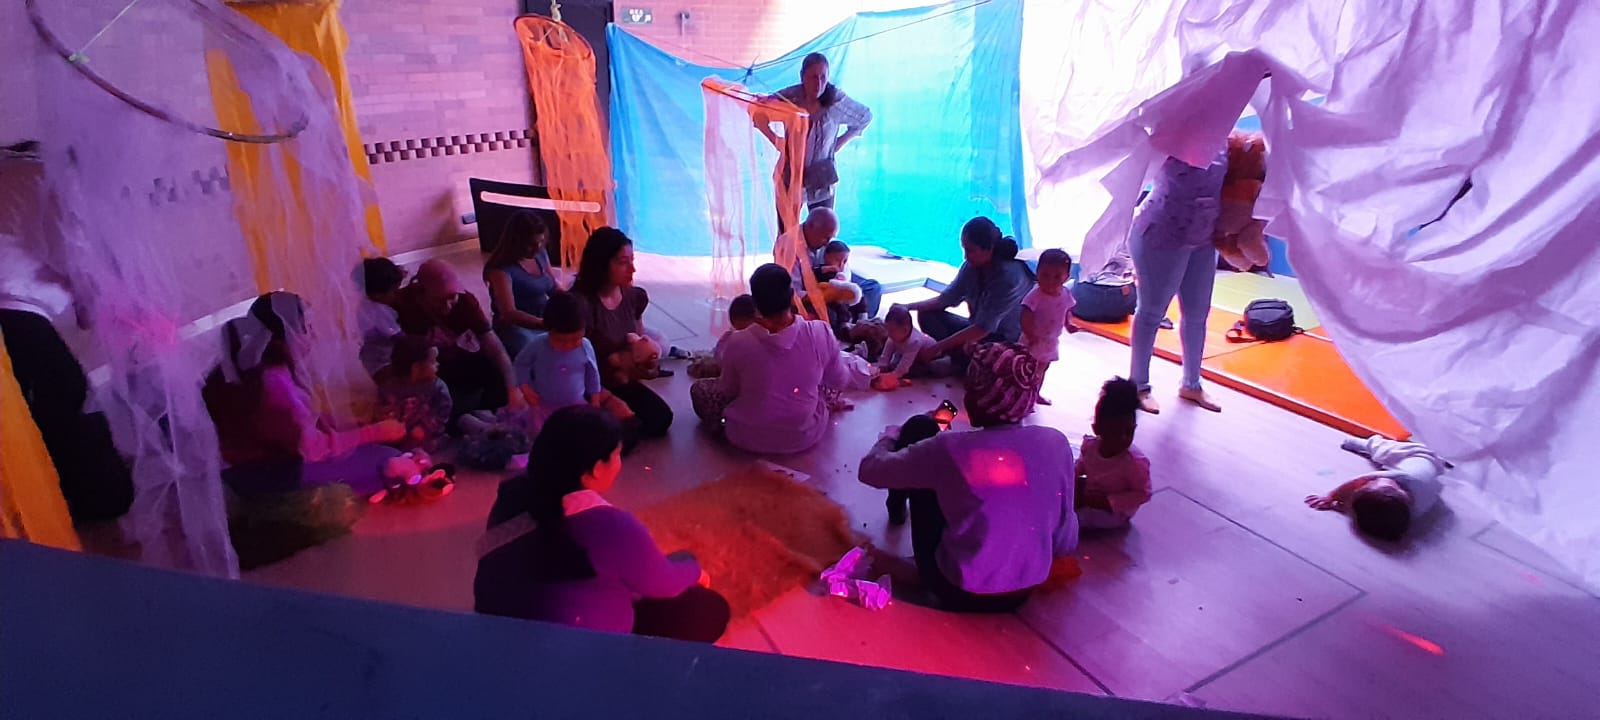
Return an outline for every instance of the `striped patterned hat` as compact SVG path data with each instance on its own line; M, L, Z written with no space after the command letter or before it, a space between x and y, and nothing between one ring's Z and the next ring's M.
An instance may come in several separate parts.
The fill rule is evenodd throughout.
M966 378L966 387L970 413L975 409L998 420L1011 423L1018 422L1033 411L1042 384L1043 374L1041 366L1023 346L1013 343L983 343L969 349L970 361Z

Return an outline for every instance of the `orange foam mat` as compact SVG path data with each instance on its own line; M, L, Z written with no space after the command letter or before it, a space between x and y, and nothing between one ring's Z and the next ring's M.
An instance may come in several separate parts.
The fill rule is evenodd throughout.
M1225 334L1241 317L1236 314L1214 309L1208 317L1207 345L1202 366L1202 376L1210 380L1361 438L1376 434L1401 441L1411 435L1375 398L1339 354L1333 342L1320 333L1295 336L1282 342L1241 344L1227 343ZM1175 330L1159 331L1154 354L1172 362L1181 362L1181 344ZM1076 321L1084 330L1128 344L1131 322L1112 324L1090 323ZM1169 312L1169 317L1177 322L1176 312Z
M1213 309L1207 319L1206 350L1202 357L1208 359L1243 349L1244 345L1226 342L1226 333L1240 317L1237 315ZM1131 336L1131 319L1116 324L1092 323L1074 319L1075 324L1092 333L1127 344ZM1169 359L1181 358L1181 340L1175 330L1160 330L1157 335L1156 350L1158 354ZM1169 311L1168 317L1176 326L1180 319L1174 302L1173 309Z

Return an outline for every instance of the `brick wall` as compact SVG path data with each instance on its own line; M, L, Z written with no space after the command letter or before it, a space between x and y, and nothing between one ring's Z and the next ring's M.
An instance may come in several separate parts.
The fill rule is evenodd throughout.
M459 215L472 209L466 181L472 176L523 183L537 182L534 142L529 138L530 116L526 77L512 23L521 8L518 0L344 0L340 16L350 37L347 62L362 139L367 148L391 252L399 252L471 237L475 229L460 224Z
M615 4L615 14L620 24L628 7L649 8L655 20L651 25L622 25L626 30L668 52L699 64L743 67L755 62L774 59L815 37L854 13L931 5L933 0L618 0ZM687 13L687 20L680 18L680 13Z

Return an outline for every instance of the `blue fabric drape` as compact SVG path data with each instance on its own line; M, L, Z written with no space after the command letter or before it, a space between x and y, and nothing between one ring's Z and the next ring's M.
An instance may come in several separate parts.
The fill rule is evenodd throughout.
M619 223L643 251L679 255L707 255L711 252L704 172L704 109L699 81L714 74L759 92L772 92L798 82L800 61L815 50L829 56L834 82L851 97L871 107L875 119L864 135L840 152L837 208L846 242L881 246L903 255L960 263L959 227L974 215L987 215L1027 244L1017 80L1022 16L1021 0L996 0L972 7L970 2L855 16L781 58L748 71L691 64L612 26L608 30L613 76L610 125Z

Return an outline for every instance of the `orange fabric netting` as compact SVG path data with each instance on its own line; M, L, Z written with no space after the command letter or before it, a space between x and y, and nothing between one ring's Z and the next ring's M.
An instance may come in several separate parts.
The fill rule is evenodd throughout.
M559 208L562 265L575 268L591 231L612 223L614 183L596 93L596 70L593 49L576 31L564 24L546 17L530 15L517 18L514 26L521 44L535 113L535 127L544 181L553 201L596 203L600 209L593 212Z
M713 328L720 329L726 325L725 307L731 298L746 291L747 258L765 254L767 243L772 242L772 261L791 270L798 268L814 307L823 307L821 289L811 271L800 226L803 205L802 176L809 116L803 109L779 98L755 94L736 84L712 77L701 82L706 115L704 155L707 198L712 232Z

